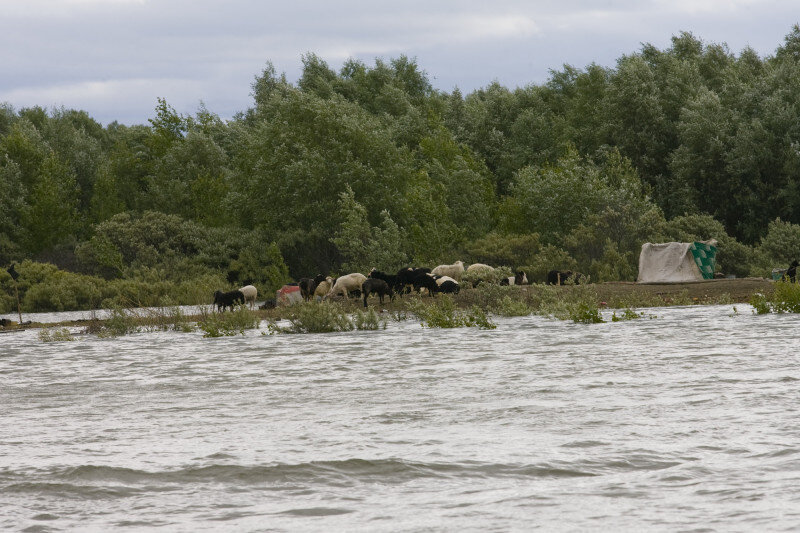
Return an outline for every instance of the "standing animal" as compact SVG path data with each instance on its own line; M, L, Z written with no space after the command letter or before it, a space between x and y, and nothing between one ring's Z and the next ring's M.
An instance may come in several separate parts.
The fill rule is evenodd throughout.
M528 280L525 271L519 271L514 274L516 275L507 278L503 278L500 282L500 285L528 285Z
M399 270L397 274L398 283L402 288L397 292L403 292L408 293L412 288L419 290L419 284L415 282L423 275L430 273L430 269L423 267L407 267ZM424 279L421 283L427 283Z
M435 276L434 278L438 286L438 292L449 294L456 294L460 292L460 287L459 283L452 278L448 276Z
M257 290L255 286L251 285L246 285L238 290L243 294L245 302L249 302L250 310L254 307L257 296Z
M351 291L360 291L362 284L366 281L367 277L359 273L351 273L337 278L331 289L325 296L326 299L341 293L348 299Z
M320 274L313 278L301 278L298 284L301 291L301 295L305 301L309 301L314 295L315 291L317 287L321 282L325 281L325 275Z
M321 300L325 297L332 287L335 281L335 279L329 276L319 283L314 291L313 296L317 301Z
M463 262L460 260L451 265L440 265L434 268L431 272L431 274L441 276L448 276L452 278L456 281L460 281L461 277L465 270Z
M797 260L793 260L786 272L784 274L782 279L785 281L789 281L792 283L796 283L796 271L798 266L800 266L800 262Z
M388 295L391 301L394 297L394 292L387 282L381 279L375 278L369 278L363 282L361 289L362 289L363 299L365 309L367 306L367 297L373 293L378 294L380 303L383 304L383 300L384 296Z
M481 282L490 281L495 282L499 281L496 277L495 268L486 264L478 263L470 264L466 271L469 280L471 280L474 287L478 286Z
M571 281L576 285L581 283L583 276L581 273L568 270L566 271L552 270L547 273L547 284L552 285L563 285Z
M380 279L386 282L390 288L394 291L399 292L402 290L403 285L397 275L389 274L385 273L373 268L370 272L368 277L371 278Z
M230 307L233 311L233 306L237 303L244 304L245 300L244 294L239 290L224 292L217 290L214 294L214 305L216 305L219 312L220 308L224 312L227 307Z

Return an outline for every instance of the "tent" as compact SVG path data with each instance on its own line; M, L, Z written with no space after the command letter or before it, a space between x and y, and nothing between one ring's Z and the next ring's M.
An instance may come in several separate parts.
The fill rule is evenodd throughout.
M687 243L672 242L668 243L643 243L639 261L639 272L637 282L644 283L688 282L714 278L715 258L717 250L716 245L717 241L712 239L708 241Z

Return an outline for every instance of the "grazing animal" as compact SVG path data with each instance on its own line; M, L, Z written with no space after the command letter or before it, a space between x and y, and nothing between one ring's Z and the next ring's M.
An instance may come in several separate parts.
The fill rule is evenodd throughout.
M365 309L367 306L367 298L374 293L378 295L380 303L383 304L383 297L389 295L390 301L394 299L394 292L387 282L381 279L375 278L368 278L362 285L362 290L364 305Z
M423 267L416 268L412 267L406 267L398 271L397 276L400 289L398 292L403 292L408 293L412 288L419 290L419 284L417 282L421 276L430 273L430 269ZM422 283L427 283L424 279Z
M324 298L326 299L341 293L347 298L349 299L351 291L360 291L362 285L367 279L367 277L359 273L351 273L337 278L333 285Z
M260 307L258 308L263 310L268 309L273 309L277 307L277 300L276 298L272 298L265 301Z
M394 291L399 292L402 290L403 286L398 276L393 274L389 274L385 273L373 268L370 273L368 277L371 278L380 279L386 282L390 288Z
M498 281L496 278L495 268L486 264L478 263L473 263L465 270L472 282L473 286L476 286L485 281Z
M327 294L333 286L335 279L329 276L319 283L314 291L313 297L317 300L322 300Z
M302 297L305 301L309 301L314 295L317 287L326 279L324 275L320 274L313 278L301 278L298 284L300 288Z
M503 278L500 282L500 285L508 286L509 285L528 285L528 280L525 271L519 271L514 274L516 275L507 278Z
M249 302L250 310L254 307L258 292L255 286L251 285L247 285L238 289L244 297L245 302Z
M449 294L458 294L460 290L460 286L458 282L448 277L444 277L447 279L437 280L438 286L438 292Z
M429 273L423 272L419 272L413 279L412 285L419 294L424 287L428 292L429 296L434 296L435 293L439 291L439 286L434 277Z
M547 273L547 284L552 285L563 285L571 281L576 285L581 283L583 275L578 272L574 272L570 270L564 271L552 270Z
M230 307L233 311L233 307L236 303L245 304L245 295L239 290L224 292L217 290L214 294L214 305L216 305L219 312L220 308L224 312L227 307Z
M451 265L440 265L434 268L431 272L431 274L441 276L448 276L452 278L456 281L460 281L461 277L465 270L463 262L460 260Z
M797 260L793 260L789 267L783 276L783 280L787 280L793 283L797 282L796 281L796 271L798 266L800 266L800 262Z

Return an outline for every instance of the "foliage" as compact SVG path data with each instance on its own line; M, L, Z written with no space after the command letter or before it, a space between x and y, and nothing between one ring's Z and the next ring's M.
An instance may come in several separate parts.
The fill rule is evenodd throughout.
M381 212L381 227L370 227L367 217L366 209L356 199L353 191L349 186L339 196L339 211L343 221L331 241L335 245L343 258L342 269L346 272L368 272L373 268L385 271L394 272L408 263L408 256L404 251L407 247L399 228L386 209Z
M272 326L271 330L276 333L325 333L355 330L355 324L349 317L343 306L336 303L325 303L305 302L292 306L288 318L290 326L286 327ZM372 319L362 315L358 322L367 329L373 329L366 324Z
M796 283L780 281L775 284L775 288L771 295L758 294L754 295L750 302L757 314L776 313L800 313L800 283Z
M422 327L436 328L476 327L480 329L495 329L496 325L489 319L481 307L476 305L467 310L460 310L450 295L442 295L433 302L425 303L418 299L409 304L409 309L420 319Z
M64 327L65 328L41 328L38 334L39 340L43 342L53 342L72 341L76 340L72 335L69 329Z
M615 322L633 320L639 319L645 317L644 312L637 312L630 308L626 308L621 311L620 315L617 315L615 310L612 314L611 322Z
M718 270L738 276L767 275L774 266L785 266L800 253L800 120L799 28L794 25L772 55L762 58L749 47L735 55L723 44L705 42L686 31L674 36L666 49L647 43L619 58L614 67L565 65L542 83L509 90L496 81L468 94L438 92L414 59L402 56L369 64L349 58L337 72L312 52L302 57L302 74L295 85L268 62L252 83L253 106L225 121L201 105L194 115L181 115L161 97L145 125L102 125L80 110L0 107L0 263L49 262L63 272L96 276L92 281L60 275L46 281L27 275L20 285L21 297L40 282L49 286L31 291L28 305L39 309L84 306L97 299L161 302L181 299L178 287L197 279L218 279L217 288L253 283L266 294L290 279L350 270L450 263L456 258L524 269L531 280L542 281L549 269L580 270L598 281L633 280L641 245L646 241L718 239ZM11 293L4 283L0 306L9 308Z
M230 312L206 312L197 323L197 327L204 332L204 337L234 336L238 334L244 335L246 329L256 329L259 323L259 319L257 315L244 306L238 306Z

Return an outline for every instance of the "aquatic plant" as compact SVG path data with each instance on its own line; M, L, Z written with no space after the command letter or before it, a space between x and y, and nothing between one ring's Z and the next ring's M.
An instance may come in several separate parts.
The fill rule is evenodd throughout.
M604 321L600 313L599 308L596 303L584 302L580 302L574 305L573 305L568 308L569 318L577 323L589 324L594 323L603 323Z
M629 308L625 308L618 316L615 310L612 314L611 322L615 322L640 319L645 317L644 312L637 312Z
M387 325L386 320L381 319L373 308L367 311L357 310L353 315L352 320L356 330L371 330L386 329Z
M313 302L295 304L290 308L288 318L291 326L285 327L279 327L273 323L269 327L271 333L324 333L354 330L355 326L341 305L333 302L320 304Z
M230 312L205 312L202 317L197 323L198 328L204 331L204 337L234 336L238 334L244 335L245 329L256 329L259 323L259 319L257 314L243 306L239 306Z
M68 328L44 328L39 331L38 336L41 341L45 342L73 341L76 340L71 334Z
M754 312L758 314L777 313L800 313L800 283L795 283L780 281L775 283L775 287L770 297L761 293L757 293L751 298L749 303L754 307Z
M409 309L420 319L422 327L438 328L477 327L481 329L493 329L497 326L491 322L483 309L476 305L466 310L460 310L450 295L443 295L432 302L426 304L417 299L409 303Z

